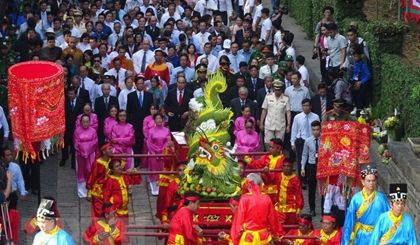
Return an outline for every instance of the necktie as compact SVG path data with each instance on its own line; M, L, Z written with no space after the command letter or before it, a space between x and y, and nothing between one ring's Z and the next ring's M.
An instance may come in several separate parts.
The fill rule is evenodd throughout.
M145 71L146 59L146 52L144 52L143 59L142 58L141 72L143 73Z
M217 0L217 3L218 11L220 11L220 0Z
M85 89L84 78L82 78L82 88Z
M309 117L310 116L306 115L305 130L306 137L304 138L309 138L311 134L310 130Z
M179 91L179 93L178 104L181 105L182 101L182 91Z
M271 93L271 89L268 89L268 93Z
M105 108L107 112L108 110L108 98L105 98Z
M318 155L319 149L318 138L315 138L315 149L316 151L315 160L316 165L318 161Z
M268 66L270 67L270 76L273 72L272 66Z
M252 78L253 88L254 92L255 91L256 85L256 78Z
M323 119L326 113L326 108L325 101L323 98L321 101L321 115Z
M116 84L118 87L119 83L119 71L115 71L117 72L116 80Z
M140 107L144 106L143 105L142 97L142 93L140 91L139 93L139 99Z
M205 36L202 32L202 37L201 44L202 42L202 47L204 47L205 41L206 43Z
M245 101L241 100L241 106L244 106L245 105Z
M74 111L74 100L72 100L71 103L71 110Z

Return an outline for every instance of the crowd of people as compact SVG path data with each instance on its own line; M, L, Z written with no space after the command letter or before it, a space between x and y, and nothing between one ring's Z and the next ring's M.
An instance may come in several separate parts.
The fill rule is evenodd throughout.
M271 1L272 6L263 6L262 0L155 0L151 1L131 0L24 0L6 2L3 24L0 34L0 121L1 145L9 143L9 108L7 102L7 69L15 63L29 61L50 61L62 65L65 91L65 121L64 146L59 166L63 167L69 159L77 175L77 195L91 202L92 224L82 238L89 244L122 244L130 242L124 234L128 221L128 203L132 185L141 184L142 178L134 172L141 168L153 171L174 170L179 173L174 177L151 175L147 178L152 195L158 196L156 216L169 231L168 244L200 244L203 230L193 223L192 217L199 207L198 193L187 191L182 198L178 196L178 185L187 163L173 164L173 160L159 157L113 159L114 154L151 154L173 153L172 133L184 130L192 115L189 106L191 100L204 95L208 78L216 73L226 79L227 89L220 94L223 105L232 109L233 121L229 130L232 142L239 152L251 153L239 161L244 196L234 196L230 201L234 217L230 234L220 233L219 237L235 244L268 244L273 239L279 244L359 244L365 242L387 244L418 244L410 217L403 213L407 192L405 185L391 187L391 207L383 194L376 190L376 171L373 164L362 170L363 189L353 196L348 207L338 186L330 185L322 201L322 229L314 230L312 220L316 215L317 167L322 122L331 121L356 121L350 110L357 114L366 106L371 82L369 48L359 33L356 21L344 28L345 37L339 33L332 6L323 8L324 18L316 25L312 59L319 59L321 82L310 76L303 57L294 49L294 33L282 24L282 16L288 12L275 0ZM35 217L25 224L25 233L35 236L34 244L73 244L72 238L62 230L56 203L52 198L44 198ZM1 153L1 160L7 165L12 181L4 199L8 198L11 211L16 209L19 190L22 200L30 188L35 195L39 192L39 158L32 164L21 164L22 172L12 160L13 153L5 147ZM310 235L318 239L281 239L286 233L290 235ZM301 214L305 205L302 191L308 189L309 214ZM264 170L261 176L256 174L244 175L244 168ZM257 159L250 154L267 149L270 154ZM284 224L299 224L299 229L281 229ZM282 169L282 173L269 173L274 169ZM317 87L317 92L312 96L311 90ZM19 150L19 142L15 141L15 148ZM292 172L296 161L297 173Z

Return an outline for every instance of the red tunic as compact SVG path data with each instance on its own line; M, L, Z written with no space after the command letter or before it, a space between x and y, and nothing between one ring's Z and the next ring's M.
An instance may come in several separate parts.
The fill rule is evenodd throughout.
M165 81L168 86L169 86L170 80L170 75L169 70L166 64L155 65L155 62L154 62L150 64L149 64L146 69L145 72L145 80L150 80L151 76L155 75L159 76L161 80Z
M35 215L28 221L24 224L24 231L27 235L32 236L33 236L40 231L36 218L36 215ZM61 228L59 229L63 229L63 225L61 221L58 217L57 220L57 226Z
M99 219L86 230L83 236L83 240L88 243L92 245L114 245L126 244L130 242L130 238L124 235L127 230L126 226L121 219L117 219L116 224L116 229L111 234L111 228L103 219ZM97 235L103 232L109 232L111 235L101 243Z
M170 224L168 242L167 240L167 245L192 245L201 244L201 240L194 226L193 219L193 215L192 211L185 207L178 210L172 219Z
M103 199L104 203L112 203L117 210L118 217L128 217L129 210L128 209L128 204L129 200L128 195L128 185L134 185L141 184L142 180L140 175L127 175L123 174L123 175L119 177L112 175L110 175L104 184L103 189Z
M316 245L316 240L314 239L288 239L292 241L293 241L295 245ZM292 229L286 234L288 235L301 236L303 235L300 231L299 229ZM306 234L306 236L313 236L314 231L309 232L311 233Z
M163 209L161 215L162 219L162 222L168 222L168 216L167 209L172 206L175 205L179 206L180 204L180 200L177 200L177 193L179 188L178 185L180 181L180 180L178 177L170 182L167 189L165 198L163 201Z
M341 241L342 234L340 230L336 229L328 236L324 233L322 229L318 229L313 232L313 236L316 236L321 237L320 241L318 241L317 240L316 245L340 245Z
M282 169L283 163L284 158L285 160L285 155L281 154L275 157L271 155L264 155L260 158L257 160L251 159L247 166L252 169L262 169L266 167L267 167L271 170L276 169ZM264 187L263 192L269 194L274 204L277 200L277 192L278 194L276 179L279 174L280 173L267 173L269 174L262 173L261 176L264 182Z
M257 244L262 245L269 244L272 238L270 233L276 237L284 236L285 233L279 223L278 218L270 198L267 194L262 194L258 187L258 190L242 195L236 210L232 224L230 234L233 244Z
M278 175L278 181L277 179L279 193L277 194L278 198L275 207L276 211L279 212L280 221L286 224L297 224L296 213L300 213L304 205L304 201L302 193L301 185L299 177L294 174L286 176L282 173Z
M175 179L177 178L177 176L173 174L169 175L165 175L161 174L160 176L159 174L159 180L157 185L159 186L159 192L156 204L156 213L155 217L163 221L162 216L162 212L165 212L166 210L164 203L165 203L166 193L170 182ZM174 171L175 169L174 161L175 157L165 157L163 158L164 162L164 166L163 171ZM174 153L173 149L169 148L164 150L163 154L169 154L173 155Z
M92 169L85 187L88 191L87 196L92 197L91 206L91 215L93 222L97 218L102 217L102 205L104 204L103 199L103 185L106 179L109 175L110 169L109 171L108 164L110 161L105 161L99 158L93 163Z

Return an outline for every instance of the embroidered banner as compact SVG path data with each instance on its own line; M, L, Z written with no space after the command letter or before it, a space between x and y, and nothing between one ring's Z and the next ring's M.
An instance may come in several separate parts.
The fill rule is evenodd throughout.
M371 137L371 129L368 125L355 122L341 121L333 121L331 122L326 122L322 124L322 132L318 160L317 179L319 180L321 189L322 188L329 184L349 187L352 183L343 184L346 179L345 177L353 178L356 180L360 179L360 164L369 163L369 152Z
M404 18L407 23L411 20L414 19L418 22L420 21L420 0L402 0L401 3L402 6L407 8L404 16Z
M30 61L17 64L11 67L8 72L8 90L10 114L12 125L13 138L21 140L24 156L26 159L29 155L34 159L39 152L39 143L58 134L60 135L59 145L63 143L63 138L65 129L64 94L63 67L55 63L46 61Z

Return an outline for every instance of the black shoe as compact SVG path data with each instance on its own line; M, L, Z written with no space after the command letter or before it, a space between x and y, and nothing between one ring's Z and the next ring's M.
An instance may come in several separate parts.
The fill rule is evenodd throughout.
M60 161L59 166L64 166L66 163L66 161L62 161L64 160Z
M34 195L38 195L39 194L39 190L37 189L32 189L32 194Z
M306 184L302 184L302 190L307 190Z
M311 216L314 217L316 216L316 214L315 210L311 210L310 213Z

